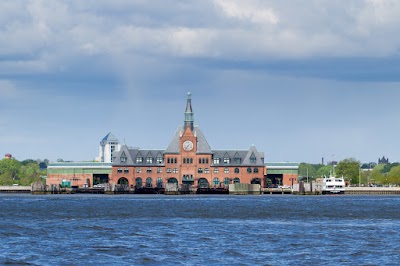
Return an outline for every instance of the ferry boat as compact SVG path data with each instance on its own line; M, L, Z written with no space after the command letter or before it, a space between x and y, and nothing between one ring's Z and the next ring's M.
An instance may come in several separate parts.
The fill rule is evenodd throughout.
M343 177L338 177L332 176L326 177L326 175L323 179L322 186L322 194L344 194L345 190L345 182Z

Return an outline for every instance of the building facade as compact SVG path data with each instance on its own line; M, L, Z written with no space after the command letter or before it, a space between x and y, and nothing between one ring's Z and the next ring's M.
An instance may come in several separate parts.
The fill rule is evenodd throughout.
M112 159L113 163L111 176L109 182L117 184L124 184L137 188L148 187L146 188L165 187L165 183L176 183L179 187L183 184L201 188L212 187L226 187L230 184L237 183L249 183L264 185L265 180L264 175L266 169L264 163L264 152L258 152L255 146L251 146L248 150L215 150L211 148L199 127L194 125L194 114L191 101L191 96L189 92L187 100L183 126L179 126L170 143L166 149L152 150L136 148L130 148L122 144L120 151L115 153L115 155Z
M100 141L99 151L99 155L100 156L96 157L96 161L106 163L112 163L113 157L114 157L114 153L119 151L121 147L121 145L118 139L110 132Z
M112 170L112 163L90 162L51 162L47 168L47 172L46 185L52 185L56 186L61 185L69 187L73 186L78 187L90 187L94 185L108 183Z

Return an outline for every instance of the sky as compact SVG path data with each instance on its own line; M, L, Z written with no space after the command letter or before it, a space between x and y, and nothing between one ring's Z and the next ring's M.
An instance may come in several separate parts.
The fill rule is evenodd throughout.
M354 158L362 162L375 162L382 156L389 157L390 161L400 161L399 147L400 115L400 0L294 0L288 1L268 0L84 0L2 0L0 7L0 154L11 153L16 159L91 160L98 156L99 142L110 131L127 145L147 149L166 149L178 126L183 124L187 93L191 92L196 126L200 126L212 149L249 149L251 145L264 152L266 162L304 162L315 163Z

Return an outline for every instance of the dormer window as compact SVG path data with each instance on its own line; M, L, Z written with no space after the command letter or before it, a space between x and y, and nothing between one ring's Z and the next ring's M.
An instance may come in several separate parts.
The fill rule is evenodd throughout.
M213 164L219 164L220 162L220 158L214 158L213 160Z
M153 158L151 157L147 157L146 160L147 165L148 164L152 164L153 162Z
M162 164L163 162L163 158L161 157L157 157L157 164Z
M137 157L136 159L136 163L139 164L141 164L143 161L143 157Z
M240 164L241 162L241 158L239 157L235 157L233 160L234 163L236 164Z
M230 158L226 157L222 160L224 160L224 164L229 164L230 162Z
M250 163L256 163L256 157L250 157Z
M127 157L123 156L125 157L121 157L120 160L122 162L126 162L127 161Z

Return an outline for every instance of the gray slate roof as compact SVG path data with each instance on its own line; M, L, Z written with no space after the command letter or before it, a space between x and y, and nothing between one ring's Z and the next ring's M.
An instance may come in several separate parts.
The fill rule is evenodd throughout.
M107 134L102 140L103 141L109 141L118 142L118 140L115 135L114 136L111 132Z
M195 136L197 136L197 153L200 154L212 154L211 148L210 147L200 128L198 126L194 126L193 133L194 131ZM169 145L165 151L165 153L170 154L179 154L180 152L180 138L182 135L184 131L183 126L179 126L174 135Z

